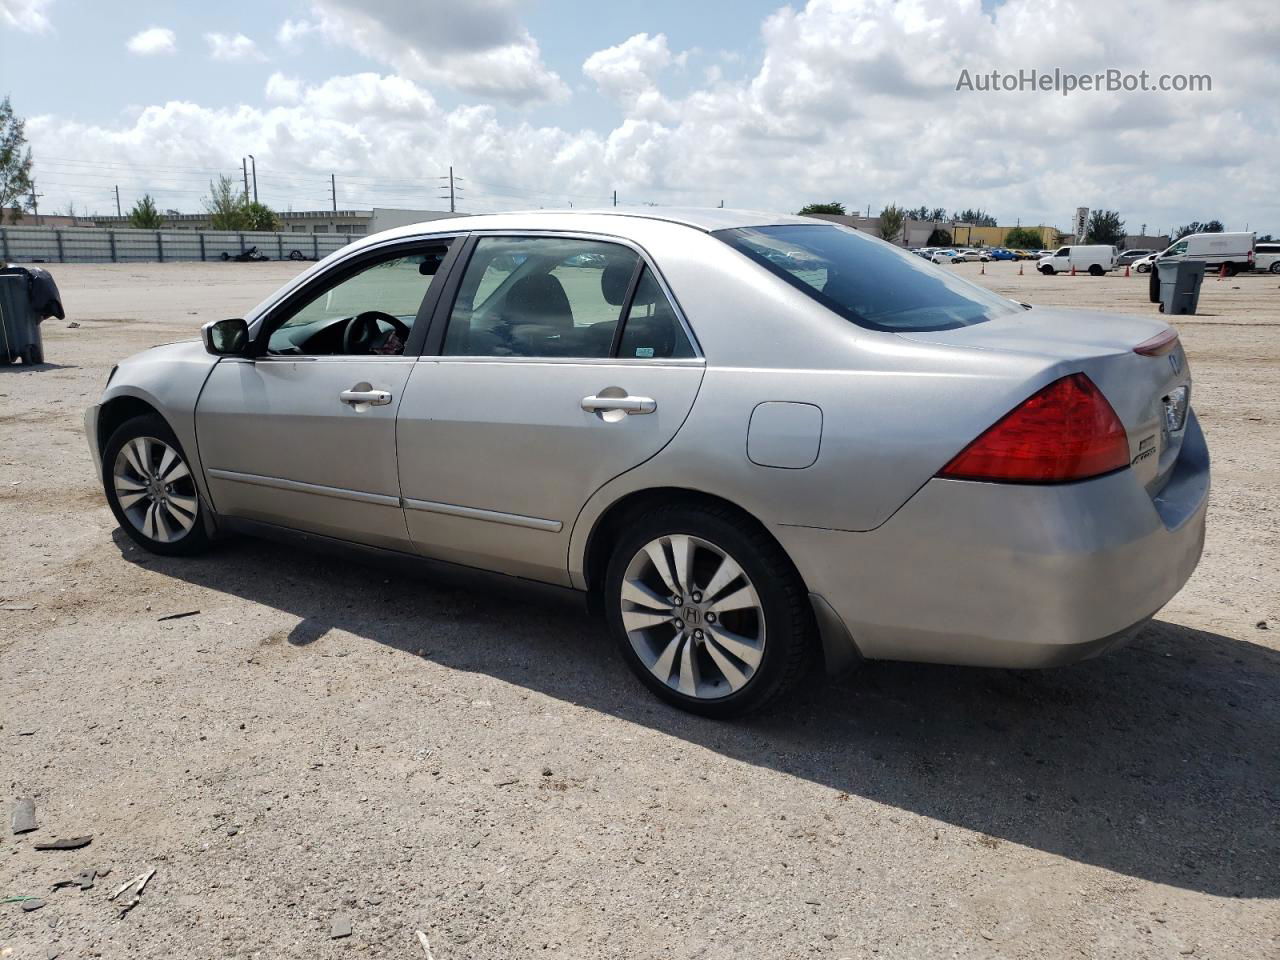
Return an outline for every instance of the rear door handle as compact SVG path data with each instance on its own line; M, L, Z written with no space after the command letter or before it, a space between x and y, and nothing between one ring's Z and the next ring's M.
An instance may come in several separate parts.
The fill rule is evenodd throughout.
M359 384L355 388L341 392L339 396L341 401L360 409L364 407L386 405L391 402L392 396L389 391L373 389L364 384Z
M649 414L656 411L656 402L653 398L628 396L619 397L597 396L584 397L580 404L584 411L593 412L620 411L629 414Z

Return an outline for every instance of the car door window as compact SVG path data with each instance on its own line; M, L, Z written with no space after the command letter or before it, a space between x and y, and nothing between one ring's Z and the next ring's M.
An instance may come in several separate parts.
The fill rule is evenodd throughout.
M668 298L650 269L645 266L630 305L617 352L618 359L643 359L690 358L695 356L693 348Z
M424 298L448 252L447 242L399 252L360 266L357 272L324 287L321 291L274 322L267 344L268 355L401 355Z
M442 353L449 356L609 358L625 300L640 257L634 251L620 244L560 237L483 237L477 240L449 317Z

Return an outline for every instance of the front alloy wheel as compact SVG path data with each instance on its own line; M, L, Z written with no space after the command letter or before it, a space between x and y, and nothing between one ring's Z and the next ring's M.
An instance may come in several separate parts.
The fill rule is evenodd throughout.
M632 650L656 680L686 696L706 700L722 698L745 688L762 662L766 639L766 626L759 594L740 566L725 551L700 537L673 535L652 540L636 553L627 568L621 584L621 616Z
M129 522L151 540L171 545L186 536L194 526L198 511L198 500L189 469L180 454L172 447L159 438L139 436L124 444L118 452L112 470L112 479L117 501Z
M130 419L117 428L103 447L104 487L110 507L125 534L151 552L170 555L194 554L208 548L209 540L202 513L204 509L190 468L179 442L166 422L159 415L149 414Z

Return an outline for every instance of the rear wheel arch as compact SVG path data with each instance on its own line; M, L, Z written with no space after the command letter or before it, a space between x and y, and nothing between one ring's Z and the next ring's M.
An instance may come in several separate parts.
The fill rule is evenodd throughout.
M608 565L613 550L629 519L651 508L675 504L707 507L728 512L741 522L764 534L785 556L787 552L762 522L747 510L725 498L694 489L675 487L659 487L640 490L624 495L612 504L597 518L588 537L584 553L583 573L587 584L588 604L594 613L602 610L602 590ZM803 577L788 556L788 560L803 584Z

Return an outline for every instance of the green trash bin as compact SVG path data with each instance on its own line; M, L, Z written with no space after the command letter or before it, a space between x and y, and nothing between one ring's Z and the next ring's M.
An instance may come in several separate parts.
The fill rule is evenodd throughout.
M1201 289L1206 267L1202 261L1184 261L1158 262L1154 265L1158 274L1160 312L1170 315L1191 315L1197 312L1199 294Z

